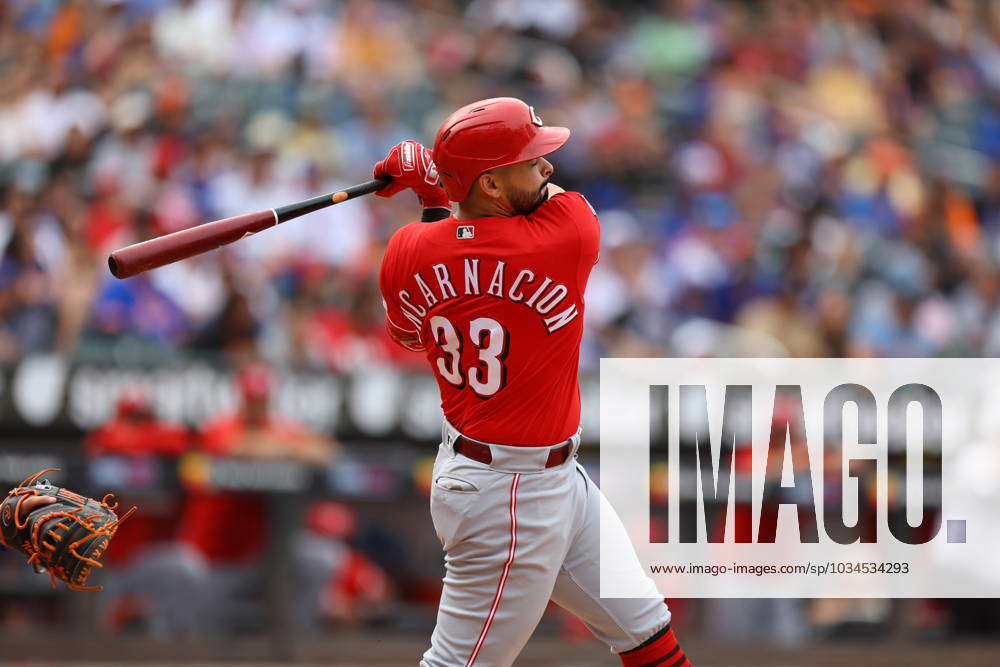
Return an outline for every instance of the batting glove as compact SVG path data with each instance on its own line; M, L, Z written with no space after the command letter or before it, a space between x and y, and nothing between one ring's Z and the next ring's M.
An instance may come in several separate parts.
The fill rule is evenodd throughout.
M417 194L424 208L450 208L449 198L440 184L437 170L429 150L418 142L407 140L393 147L384 159L375 165L373 175L376 179L389 175L393 180L387 185L375 193L379 196L390 197L404 190L411 189Z

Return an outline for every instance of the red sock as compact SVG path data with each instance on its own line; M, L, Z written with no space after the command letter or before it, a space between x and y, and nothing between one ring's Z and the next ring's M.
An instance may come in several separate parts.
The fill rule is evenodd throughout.
M691 667L691 663L687 658L675 637L673 630L668 625L665 629L639 647L619 654L624 667Z

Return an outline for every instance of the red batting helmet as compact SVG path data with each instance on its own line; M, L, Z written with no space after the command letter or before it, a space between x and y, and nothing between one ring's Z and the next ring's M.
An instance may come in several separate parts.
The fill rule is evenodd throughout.
M563 127L545 127L533 108L517 98L502 97L482 100L458 109L445 120L437 134L433 151L433 158L438 170L441 182L451 201L461 202L466 198L473 183L479 175L490 169L540 157L556 150L567 141L570 131Z

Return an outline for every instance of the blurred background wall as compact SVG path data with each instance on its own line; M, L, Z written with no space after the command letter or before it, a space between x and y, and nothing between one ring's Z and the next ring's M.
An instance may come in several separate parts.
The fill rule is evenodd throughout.
M730 355L799 356L995 356L1000 350L1000 3L969 0L680 0L666 1L530 0L6 0L0 7L0 477L9 487L42 467L61 467L51 480L95 493L113 490L142 509L114 541L100 594L65 594L7 552L0 556L0 658L26 657L39 634L178 642L214 641L221 654L241 641L269 637L264 655L291 658L309 641L348 644L371 634L405 638L418 656L431 628L443 567L425 505L430 465L439 428L436 388L420 356L394 348L384 331L375 275L386 239L419 214L415 197L369 198L328 209L216 252L121 282L108 275L105 257L116 247L214 219L288 203L364 180L389 147L407 137L429 142L446 113L474 99L503 95L525 97L548 123L572 127L573 139L554 156L557 184L585 193L603 219L602 258L590 282L582 365L588 466L596 469L596 369L601 356ZM756 645L792 651L798 664L823 664L842 638L863 640L871 660L933 640L997 637L1000 613L994 600L672 601L680 631L706 647ZM538 636L587 643L586 630L558 610L550 610Z

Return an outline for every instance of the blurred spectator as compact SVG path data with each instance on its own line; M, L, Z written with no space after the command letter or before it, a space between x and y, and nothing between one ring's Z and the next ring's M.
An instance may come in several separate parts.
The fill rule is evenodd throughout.
M4 295L4 336L5 358L10 359L41 350L52 349L56 328L56 310L52 292L51 277L42 270L35 256L32 238L21 230L14 230L0 264L0 288Z
M103 338L118 340L125 338L133 338L159 344L178 344L187 340L190 332L187 318L176 302L157 288L147 274L140 275L121 281L107 280L99 292L93 307L90 332Z
M222 279L223 299L223 308L205 326L196 339L192 341L192 346L222 353L230 363L237 365L255 356L255 343L260 327L252 311L249 299L236 288L232 274L227 274Z

